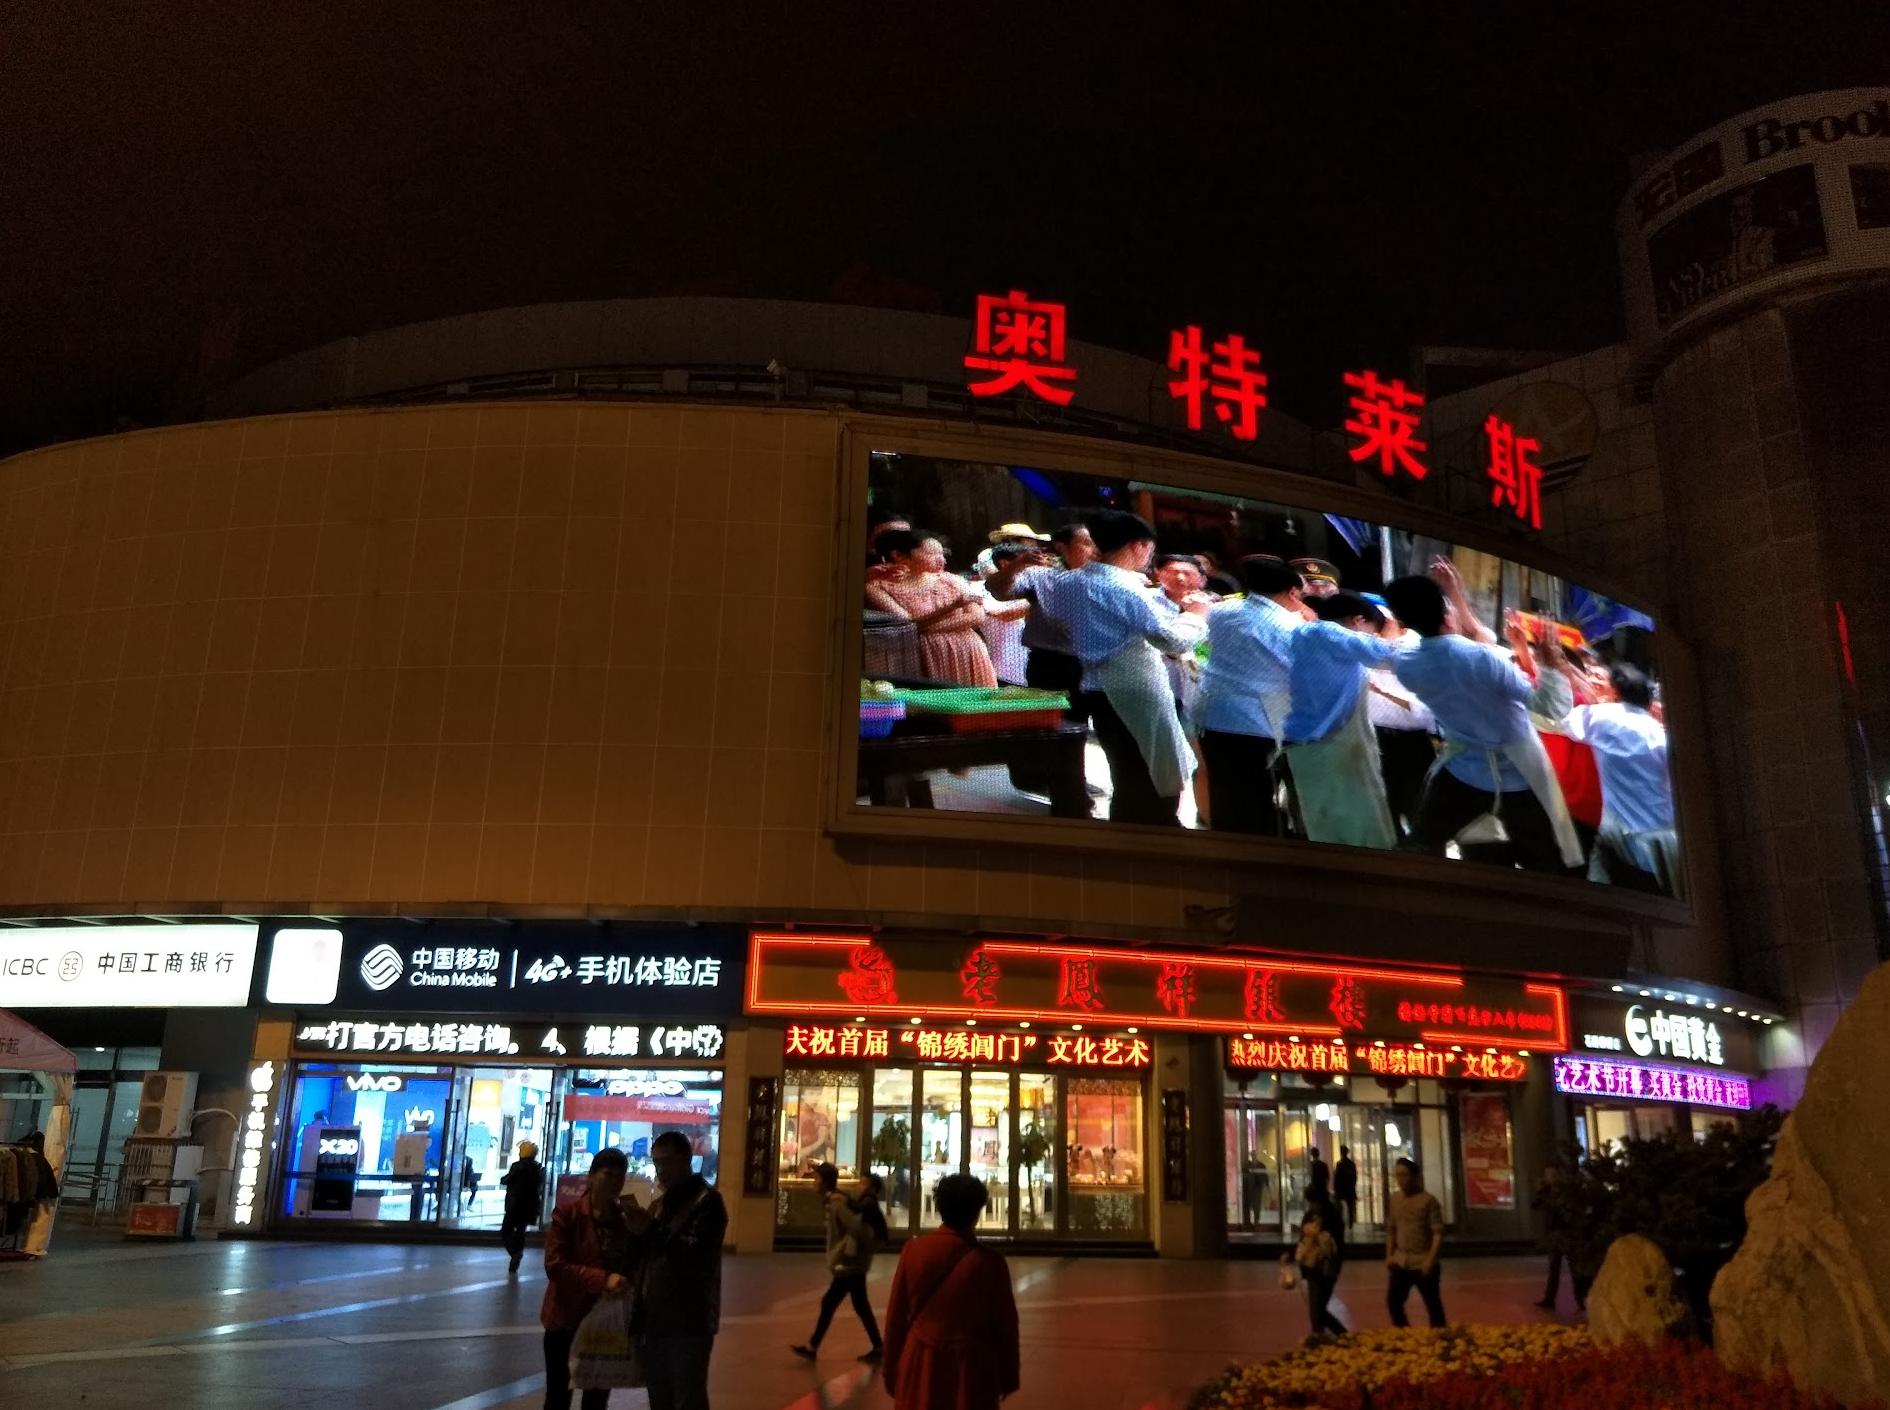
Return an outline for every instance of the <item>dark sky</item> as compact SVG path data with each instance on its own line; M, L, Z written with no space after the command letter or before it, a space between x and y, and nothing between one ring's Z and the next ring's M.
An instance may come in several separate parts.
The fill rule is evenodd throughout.
M1202 7L648 4L546 6L421 3L80 6L5 0L0 83L0 450L188 410L206 362L221 376L329 338L421 318L537 300L685 292L902 301L968 314L974 290L1015 286L1070 302L1072 335L1161 356L1167 328L1186 319L1244 331L1264 349L1279 409L1325 419L1341 365L1399 365L1413 342L1587 348L1620 335L1611 222L1634 152L1666 146L1739 110L1802 91L1880 81L1890 67L1890 13L1879 3L1432 4Z

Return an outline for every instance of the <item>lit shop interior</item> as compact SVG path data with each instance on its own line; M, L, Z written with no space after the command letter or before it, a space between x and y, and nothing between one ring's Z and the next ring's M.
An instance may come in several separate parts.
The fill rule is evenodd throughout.
M1412 1159L1423 1173L1425 1188L1439 1197L1449 1219L1459 1210L1458 1172L1451 1157L1452 1099L1440 1080L1334 1075L1316 1081L1308 1074L1229 1072L1223 1115L1224 1187L1229 1233L1273 1241L1299 1226L1315 1151L1330 1172L1348 1148L1358 1170L1356 1228L1363 1236L1382 1233L1394 1162ZM1454 1094L1460 1108L1467 1105L1474 1128L1463 1155L1476 1177L1463 1192L1481 1208L1515 1209L1515 1177L1508 1095L1499 1092Z
M1132 1077L919 1064L914 1066L788 1067L782 1084L777 1229L785 1235L813 1234L822 1227L813 1171L823 1161L836 1165L843 1184L871 1169L884 1180L886 1218L896 1237L940 1224L929 1194L945 1174L968 1173L984 1181L992 1197L978 1225L985 1234L1033 1239L1146 1240L1149 1236L1144 1080Z
M656 1190L648 1145L663 1130L680 1130L692 1140L694 1168L710 1180L716 1179L723 1075L718 1069L474 1067L305 1062L294 1070L274 1208L277 1219L369 1223L416 1223L496 1231L502 1221L506 1193L500 1182L523 1142L534 1143L547 1170L546 1212L563 1181L582 1181L596 1152L612 1146L624 1150L631 1162L628 1188L647 1200Z

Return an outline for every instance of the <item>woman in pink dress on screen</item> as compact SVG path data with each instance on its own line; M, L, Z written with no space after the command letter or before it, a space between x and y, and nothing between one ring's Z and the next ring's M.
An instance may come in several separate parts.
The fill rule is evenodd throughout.
M961 580L945 572L946 553L936 537L910 530L891 530L879 536L878 547L896 570L887 578L866 584L866 597L874 608L911 620L918 631L921 665L927 679L969 686L995 686L999 683L987 646L978 629L984 615L982 605Z

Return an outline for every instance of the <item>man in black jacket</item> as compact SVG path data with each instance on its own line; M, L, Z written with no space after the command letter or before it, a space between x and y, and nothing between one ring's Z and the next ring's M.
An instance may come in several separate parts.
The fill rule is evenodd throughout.
M1334 1199L1343 1206L1348 1229L1355 1227L1357 1222L1357 1202L1358 1170L1349 1147L1341 1145L1340 1156L1334 1168L1332 1191Z
M651 1410L708 1410L707 1379L714 1338L719 1327L722 1245L729 1221L721 1195L692 1169L691 1143L685 1135L671 1130L656 1137L649 1149L661 1193L646 1212L630 1196L623 1207L638 1245L639 1293L636 1328Z
M516 1275L521 1263L527 1229L542 1217L545 1170L537 1159L537 1146L528 1140L519 1144L519 1159L514 1162L500 1181L505 1190L505 1204L501 1230L502 1243L510 1256L509 1274Z

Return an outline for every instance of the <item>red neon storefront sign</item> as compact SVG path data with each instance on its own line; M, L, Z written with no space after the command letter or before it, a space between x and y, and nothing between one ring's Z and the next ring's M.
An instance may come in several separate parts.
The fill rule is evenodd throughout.
M1031 299L1023 290L1012 290L1006 295L978 294L976 303L972 352L963 359L967 370L992 374L982 382L967 382L968 390L976 397L994 396L1021 388L1056 406L1068 405L1073 398L1077 370L1066 362L1066 305Z
M1150 1065L1153 1050L1147 1040L1135 1035L1040 1034L912 1027L893 1030L863 1026L794 1023L785 1030L785 1056L813 1061L891 1060L1007 1066L1039 1065L1046 1066L1141 1069Z
M1354 442L1348 453L1354 463L1376 458L1381 474L1392 478L1400 467L1415 480L1425 479L1430 468L1418 458L1428 443L1416 438L1425 396L1408 388L1401 379L1381 379L1375 371L1344 372L1342 380L1351 393L1347 402L1352 414L1342 425Z
M1491 502L1493 506L1507 504L1516 517L1527 522L1535 529L1541 529L1541 490L1542 470L1531 458L1540 447L1538 439L1517 436L1515 426L1491 413L1484 426L1489 452L1487 475L1493 483Z
M1282 1071L1327 1074L1486 1080L1517 1082L1528 1076L1527 1060L1513 1052L1460 1052L1414 1044L1383 1043L1349 1044L1342 1040L1306 1041L1295 1035L1288 1038L1228 1038L1228 1065L1234 1069Z
M1220 953L1190 953L985 939L956 943L937 939L757 932L751 936L747 1012L787 1014L805 1022L823 1015L876 1018L1108 1024L1207 1032L1300 1035L1309 1039L1367 1038L1558 1052L1569 1047L1566 999L1559 985L1456 971L1402 969ZM897 998L869 998L854 957L871 951L872 992Z
M1183 401L1187 427L1198 432L1204 426L1204 406L1212 401L1215 416L1238 440L1255 441L1259 431L1259 413L1266 405L1267 374L1260 370L1261 352L1247 345L1242 334L1232 333L1207 345L1201 326L1191 325L1170 334L1167 368L1177 376L1167 383L1172 398Z

